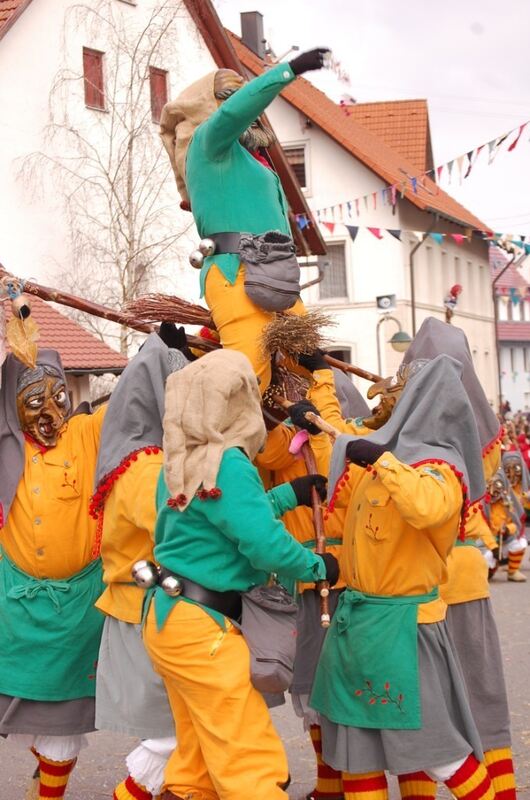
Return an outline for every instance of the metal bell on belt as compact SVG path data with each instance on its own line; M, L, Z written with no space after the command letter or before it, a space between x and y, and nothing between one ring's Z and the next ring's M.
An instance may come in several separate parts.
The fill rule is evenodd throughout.
M199 250L205 258L210 256L214 254L216 247L215 243L212 239L208 238L203 238L199 243Z
M201 269L203 265L204 260L204 256L201 251L197 249L192 252L189 257L189 261L192 267L196 269Z
M148 589L157 584L159 575L157 567L153 562L145 560L140 560L133 565L131 573L134 581L140 588Z
M180 580L176 576L172 575L167 575L160 581L160 585L164 592L170 596L174 597L180 595L182 591L182 585Z

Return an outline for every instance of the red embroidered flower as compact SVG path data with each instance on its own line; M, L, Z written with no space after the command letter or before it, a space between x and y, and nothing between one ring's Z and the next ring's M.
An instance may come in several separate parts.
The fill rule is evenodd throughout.
M372 705L376 704L376 698L372 698L369 700L369 704Z
M384 685L384 688L387 692L390 688L390 683L388 682L387 681Z
M381 698L381 704L386 705L388 702L387 698Z
M209 494L210 498L215 500L220 498L222 494L222 492L220 489L215 487L210 490L209 489Z
M204 489L199 489L196 493L197 497L202 501L204 501L208 499L209 495L208 491Z
M172 508L177 508L186 505L187 499L185 495L181 493L174 498L168 498L167 505Z
M361 696L363 694L363 690L361 690L359 689L355 691L355 696Z

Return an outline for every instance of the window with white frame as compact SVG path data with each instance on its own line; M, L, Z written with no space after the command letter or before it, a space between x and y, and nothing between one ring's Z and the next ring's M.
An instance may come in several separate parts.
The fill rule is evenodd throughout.
M526 372L530 372L530 348L528 347L524 347L523 353L524 363L524 371Z
M326 351L328 355L345 363L351 364L351 348L347 347L340 348L328 349Z
M323 278L319 285L319 297L321 300L330 299L348 298L345 251L345 242L337 243L327 244L327 255L319 257L319 264L323 273Z
M512 310L512 321L522 321L522 301L519 299L516 303L513 299L511 302Z
M508 321L508 304L506 300L503 296L497 296L497 305L498 317L499 321Z
M522 317L524 321L530 321L530 301L526 300L522 300Z
M286 156L287 160L294 172L301 188L304 189L308 186L306 166L306 145L297 145L295 146L283 146L283 149Z

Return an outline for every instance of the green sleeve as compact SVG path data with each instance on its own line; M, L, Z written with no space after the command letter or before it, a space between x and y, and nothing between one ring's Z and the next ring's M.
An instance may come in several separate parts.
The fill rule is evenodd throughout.
M259 116L286 85L292 82L296 77L287 63L277 65L245 84L226 100L218 108L197 130L195 136L199 137L201 145L206 155L213 160L221 158L226 151Z
M243 453L234 448L225 452L216 484L223 491L219 502L204 503L204 512L212 525L216 526L227 538L236 543L240 553L245 556L254 568L266 572L279 572L287 577L309 582L325 578L325 566L321 559L298 543L287 531L282 523L274 517L274 513L257 471Z
M271 505L275 518L279 518L283 516L283 514L297 507L297 499L291 484L287 482L279 485L267 491L267 496Z

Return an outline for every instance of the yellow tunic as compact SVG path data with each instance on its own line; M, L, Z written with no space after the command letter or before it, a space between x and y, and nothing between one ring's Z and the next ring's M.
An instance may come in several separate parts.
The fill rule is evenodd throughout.
M371 471L350 467L348 484L354 484L349 494L341 564L341 571L348 586L363 592L380 595L410 595L427 594L447 579L447 558L454 543L459 526L462 503L462 493L460 484L450 467L445 464L423 464L415 468L402 463L389 452L384 452ZM436 622L445 618L446 603L440 598L431 602L418 606L418 623Z
M103 612L127 623L140 623L145 591L132 583L131 570L134 563L142 559L153 560L154 534L156 519L156 488L163 461L163 452L148 454L140 452L137 458L114 484L105 504L101 553L104 573L103 577L107 587L95 605Z
M101 429L105 411L103 406L93 414L73 416L63 427L56 446L42 453L37 444L25 442L24 469L5 525L0 532L0 542L8 558L26 573L40 579L66 579L82 570L93 558L92 552L96 531L96 521L88 515L89 501L94 489L94 476Z
M343 418L340 404L336 395L335 385L333 373L331 369L316 370L313 374L313 382L308 392L307 397L309 401L313 403L318 410L320 415L323 419L343 433L355 435L367 435L373 431L363 425L357 425L354 420L347 420Z
M271 474L271 484L274 486L307 474L307 470L303 458L297 458L290 453L288 449L296 430L281 423L269 432L264 450L256 458L256 464L260 470L267 469ZM315 534L311 508L299 506L283 515L282 520L286 528L297 541L307 546L312 543L310 549L314 551ZM324 532L328 540L340 540L340 543L328 543L325 550L339 559L342 546L343 525L345 516L345 509L338 509L336 514L330 516L324 523ZM331 453L331 442L326 434L310 437L310 444L314 455L318 473L328 476ZM298 591L303 592L306 588L314 589L314 584L298 583ZM346 584L340 579L334 588L341 588Z

